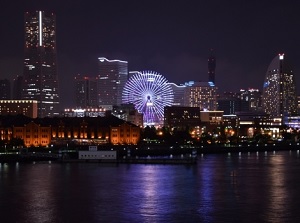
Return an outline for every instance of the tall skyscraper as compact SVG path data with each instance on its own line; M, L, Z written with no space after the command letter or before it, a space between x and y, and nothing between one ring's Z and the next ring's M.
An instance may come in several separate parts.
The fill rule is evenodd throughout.
M296 114L297 110L297 100L295 78L292 70L288 65L286 60L284 54L279 54L274 58L269 66L266 74L264 83L263 88L263 96L262 100L263 104L263 110L268 114L275 116L284 118L290 115Z
M76 107L84 108L91 107L97 107L98 105L98 101L97 80L93 78L82 76L79 73L74 79L75 94L75 99Z
M211 49L211 54L209 58L208 59L208 81L214 83L215 85L215 73L216 63L216 59L214 55L214 51L215 50Z
M41 11L37 11L33 12L25 12L25 36L24 59L24 74L23 99L32 99L38 101L38 117L54 116L59 114L59 92L56 58L56 18L54 14Z
M98 58L99 62L98 88L99 105L122 105L122 92L126 82L128 78L128 62L119 60L109 60L103 57Z

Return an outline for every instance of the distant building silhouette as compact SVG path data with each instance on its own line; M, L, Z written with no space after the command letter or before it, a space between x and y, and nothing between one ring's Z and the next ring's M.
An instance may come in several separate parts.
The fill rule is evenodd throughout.
M59 115L59 91L56 58L56 18L54 14L42 11L37 11L33 12L25 12L25 35L24 58L24 78L23 99L36 100L38 101L38 116L41 117Z
M233 92L224 92L218 99L218 110L224 111L224 115L232 115L237 113L235 112L242 112L249 111L249 101L243 100L240 95L239 93Z
M74 77L75 103L76 107L81 108L93 107L97 107L98 105L98 99L97 80L94 78L89 77L85 76L81 76L79 73L78 75Z
M214 55L214 51L215 50L211 49L211 54L209 58L208 59L208 81L214 83L215 85L215 75L216 63L216 59Z
M0 80L0 99L10 100L11 98L11 85L9 80L7 79L2 79L4 80Z
M18 99L22 99L23 83L23 76L18 76L14 79L13 80L13 96L12 98L16 100L16 99L20 100Z

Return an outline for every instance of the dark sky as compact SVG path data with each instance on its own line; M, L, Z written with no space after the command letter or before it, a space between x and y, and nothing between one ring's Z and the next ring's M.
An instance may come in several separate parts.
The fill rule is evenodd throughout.
M57 20L57 37L58 69L63 107L72 105L72 79L78 73L90 76L97 76L97 58L103 56L109 59L120 59L129 61L129 70L153 70L163 75L170 81L178 84L193 80L207 81L207 59L210 53L210 48L214 48L217 60L216 77L216 84L221 91L237 91L241 88L257 88L261 90L266 70L272 59L279 53L284 53L294 69L299 93L300 84L300 1L294 0L277 1L267 0L254 0L250 1L232 0L184 0L155 0L149 1L137 0L46 0L1 0L0 5L1 12L0 27L0 79L7 78L11 79L18 75L22 74L24 34L24 11L43 10L56 12Z

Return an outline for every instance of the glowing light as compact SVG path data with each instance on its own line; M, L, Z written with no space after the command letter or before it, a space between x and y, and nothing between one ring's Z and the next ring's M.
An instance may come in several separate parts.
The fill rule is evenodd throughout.
M155 72L149 71L145 71L141 72L137 72L133 73L129 80L125 84L122 96L123 103L130 103L134 104L136 109L141 113L143 113L144 119L144 125L152 126L152 125L156 126L162 124L163 121L164 109L165 106L171 106L174 100L173 90L165 78L161 75Z
M279 54L279 59L282 60L284 59L284 54Z
M42 46L42 11L39 11L39 46Z
M97 59L101 62L107 61L108 62L116 62L125 63L129 63L127 61L117 60L108 60L108 59L104 57L100 57Z

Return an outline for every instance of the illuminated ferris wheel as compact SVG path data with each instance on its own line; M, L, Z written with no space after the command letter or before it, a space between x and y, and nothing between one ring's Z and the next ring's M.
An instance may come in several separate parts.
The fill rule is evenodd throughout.
M164 106L171 106L173 102L174 98L173 90L166 79L161 75L155 72L151 71L143 71L141 72L134 72L133 74L126 83L123 90L122 99L123 103L132 103L139 112L143 113L143 117L144 126L155 126L163 124L164 110Z

